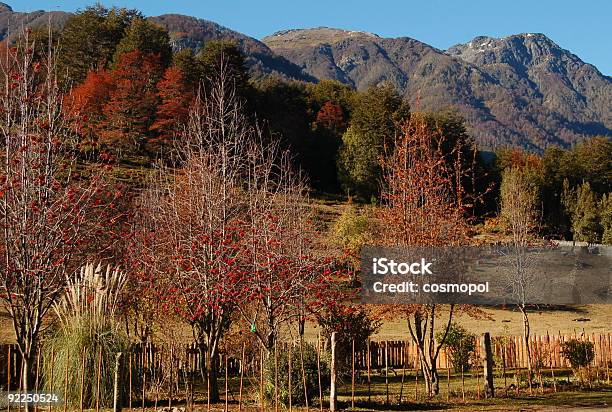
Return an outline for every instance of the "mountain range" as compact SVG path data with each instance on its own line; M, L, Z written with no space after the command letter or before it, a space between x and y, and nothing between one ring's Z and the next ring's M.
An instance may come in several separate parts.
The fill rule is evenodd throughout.
M389 82L410 102L413 110L455 110L465 118L468 129L482 148L490 149L503 145L513 145L540 151L552 143L566 146L596 135L612 136L612 79L541 33L524 33L501 38L477 37L467 43L441 50L409 37L385 38L371 33L322 27L281 31L259 40L232 30L210 21L177 14L168 14L149 18L168 29L174 49L189 47L197 50L210 39L228 39L234 41L246 57L246 61L254 78L276 75L289 79L312 82L322 79L336 80L361 90ZM0 36L7 37L8 27L39 26L50 22L59 28L71 14L62 12L16 13L7 5L0 3Z

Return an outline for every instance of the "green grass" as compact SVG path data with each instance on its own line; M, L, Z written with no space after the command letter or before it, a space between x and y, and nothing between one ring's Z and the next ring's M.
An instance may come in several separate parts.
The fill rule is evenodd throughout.
M390 373L388 382L389 402L386 401L387 386L384 375L377 373L371 376L370 390L368 393L367 374L362 372L356 380L355 399L355 408L351 408L351 386L350 377L339 384L338 406L342 410L367 411L440 410L466 411L481 410L545 410L550 407L565 408L597 407L604 408L612 405L612 387L604 381L593 383L592 387L580 388L568 369L555 371L557 392L553 392L552 379L548 373L543 375L544 389L540 391L537 378L534 383L531 396L526 381L522 380L518 395L515 389L514 371L508 371L507 383L508 387L507 393L500 371L496 371L495 381L496 397L492 399L485 399L482 391L478 400L478 386L483 384L482 377L478 378L476 372L464 374L464 386L460 374L451 374L449 382L445 370L440 370L440 394L432 399L427 399L421 376L417 385L413 370L406 370L402 389L402 371ZM258 404L259 376L245 378L243 393L243 410L248 411L260 410ZM233 377L228 381L230 410L238 410L239 378ZM194 391L198 409L202 410L206 408L206 388L196 383ZM224 379L220 379L219 384L221 403L213 406L212 410L223 410L225 394ZM319 409L318 398L311 399L310 410L315 411ZM275 410L273 402L267 404L265 411ZM327 394L324 394L324 410L327 410L328 402ZM167 400L160 401L158 407L167 406ZM307 409L293 407L294 411L304 411ZM402 400L399 404L400 389L402 393ZM466 388L464 401L462 387ZM288 410L280 405L279 410ZM177 405L178 398L172 404Z

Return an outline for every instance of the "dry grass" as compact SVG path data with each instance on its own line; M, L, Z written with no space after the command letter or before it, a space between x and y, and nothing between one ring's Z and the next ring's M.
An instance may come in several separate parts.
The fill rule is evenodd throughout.
M13 343L15 340L15 335L13 329L12 323L9 317L8 313L5 308L1 306L2 304L0 303L0 344L5 343Z
M583 306L575 306L554 310L535 309L530 314L531 333L535 335L556 334L562 334L581 333L583 329L588 333L605 333L612 332L610 324L611 309L609 305L585 305ZM522 335L522 320L520 312L512 308L505 309L495 308L483 308L491 319L477 319L464 315L457 316L455 320L471 332L476 333L490 332L494 336L500 336L505 335L518 336ZM405 320L387 320L376 337L377 339L400 340L409 339L409 334ZM589 319L589 321L576 321L576 319ZM446 319L444 313L441 319Z
M530 316L533 335L555 334L559 333L564 334L581 333L583 329L588 333L607 333L612 332L610 326L610 317L612 313L609 305L584 305L561 310L550 310L534 311ZM492 319L475 319L465 316L459 316L455 319L467 329L474 333L490 332L493 336L508 335L522 335L522 324L520 312L510 309L484 308ZM404 340L409 339L409 335L406 322L402 320L386 320L379 333L373 338L379 340ZM13 343L15 339L11 323L6 310L0 308L0 343ZM171 335L175 338L179 336L188 342L192 335L189 329L178 322L171 322L172 328L164 326L165 334L169 334L168 329L173 329ZM306 339L316 339L318 328L312 324L308 324L306 330ZM590 319L589 321L579 322L574 319Z
M582 305L550 310L545 308L533 309L530 314L532 334L536 335L555 334L571 334L575 332L580 333L584 329L588 333L605 333L612 332L610 325L610 317L612 313L609 305ZM522 332L522 322L520 312L512 308L503 309L499 308L484 308L490 319L476 319L460 315L456 317L456 321L473 333L481 333L487 331L495 336L508 335L519 336ZM315 199L313 203L315 224L322 237L316 240L321 243L328 241L328 235L332 224L347 206L346 202L341 199L329 198L331 199ZM402 340L409 339L406 321L398 318L385 321L380 331L374 338L380 340ZM190 343L191 331L186 327L174 320L162 326L156 325L155 329L163 330L165 337L173 341L182 340ZM14 334L12 330L12 325L5 310L0 306L0 343L14 342ZM498 240L502 235L498 233L493 233L488 227L478 227L478 236L481 240L491 241ZM315 339L319 331L314 324L308 324L306 330L306 339Z

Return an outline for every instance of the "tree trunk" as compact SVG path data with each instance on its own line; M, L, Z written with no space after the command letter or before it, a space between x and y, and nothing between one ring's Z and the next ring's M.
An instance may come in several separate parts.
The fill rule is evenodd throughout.
M30 388L30 358L31 358L29 353L22 353L22 374L21 378L22 382L21 383L22 385L21 392L27 394ZM30 407L29 403L25 403L25 412L30 412Z
M528 375L527 377L530 390L531 390L532 381L531 383L532 375L532 365L531 352L529 343L530 331L530 326L527 311L525 305L519 305L519 307L523 316L523 338L525 345L527 363Z
M436 365L431 366L426 364L425 362L421 362L422 364L422 370L424 377L426 389L429 397L436 396L439 394L439 376Z
M425 317L419 310L413 314L414 318L414 329L411 323L409 316L408 320L408 324L412 339L417 345L419 349L419 357L428 397L439 395L439 374L437 368L437 360L442 342L436 343L434 336L435 318L435 313L436 305L431 305L428 312ZM454 305L451 305L450 309L449 318L445 328L444 339L445 339L452 320Z
M209 391L208 395L209 397L210 403L217 403L220 399L218 384L218 365L217 358L216 354L213 354L208 350L205 351L206 357L206 362L204 371L205 373L205 384Z

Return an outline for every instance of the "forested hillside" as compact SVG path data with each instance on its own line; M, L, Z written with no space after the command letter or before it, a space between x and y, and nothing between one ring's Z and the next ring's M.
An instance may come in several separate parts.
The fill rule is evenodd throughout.
M612 134L612 79L541 34L522 34L500 39L480 37L443 51L411 38L383 38L371 33L325 28L283 31L267 37L260 41L209 21L183 15L169 14L147 18L168 30L171 48L175 51L189 47L197 54L208 41L224 39L234 42L242 54L253 79L264 79L270 76L309 82L316 82L325 79L335 80L361 91L388 83L417 110L454 110L465 119L467 129L482 149L492 149L506 145L518 146L542 152L550 144L566 147L593 136ZM46 12L16 13L6 4L2 9L0 31L5 37L9 26L15 28L23 24L35 27L46 25L50 18ZM68 18L68 13L52 12L51 25L61 29Z
M465 118L468 129L481 145L491 148L506 144L511 144L540 150L551 144L568 145L595 135L612 133L612 79L560 47L543 35L522 34L503 39L478 38L467 44L453 47L446 52L410 38L384 38L368 33L325 28L302 30L290 30L274 34L263 40L271 49L304 68L306 72L318 78L334 79L353 86L361 90L386 82L390 83L414 106L424 110L454 108Z
M542 232L557 237L600 241L610 236L608 215L612 154L612 143L604 126L594 126L601 119L609 121L609 79L542 36L520 35L504 41L480 38L471 45L453 47L447 54L411 39L383 39L373 34L322 29L283 32L266 39L267 45L207 21L172 14L148 19L138 11L94 6L79 12L49 31L43 24L32 30L36 52L42 56L49 41L57 47L57 67L64 96L63 110L78 138L77 147L83 160L99 158L116 167L117 176L139 186L141 173L159 161L172 164L174 147L193 114L194 101L209 94L221 69L228 74L247 120L290 153L293 165L300 169L314 193L340 195L375 204L381 202L382 157L392 152L399 136L410 132L409 122L420 118L435 139L462 142L464 162L473 162L475 175L464 187L477 198L469 211L480 221L499 212L499 192L505 171L517 168L523 170L540 203ZM534 120L544 112L562 124L591 125L590 133L603 135L568 148L562 147L587 135L556 133ZM512 125L511 117L523 109L531 113L521 132ZM475 83L490 89L489 103L474 98ZM301 60L308 49L311 54L303 71L288 60ZM572 106L571 93L592 96ZM551 110L570 112L562 122ZM494 127L474 126L478 117ZM496 147L494 156L484 156L483 149ZM310 82L307 73L314 77L335 79ZM559 70L556 77L545 74L555 66ZM511 93L526 94L523 103ZM20 40L7 38L5 47ZM287 55L287 61L271 49Z

